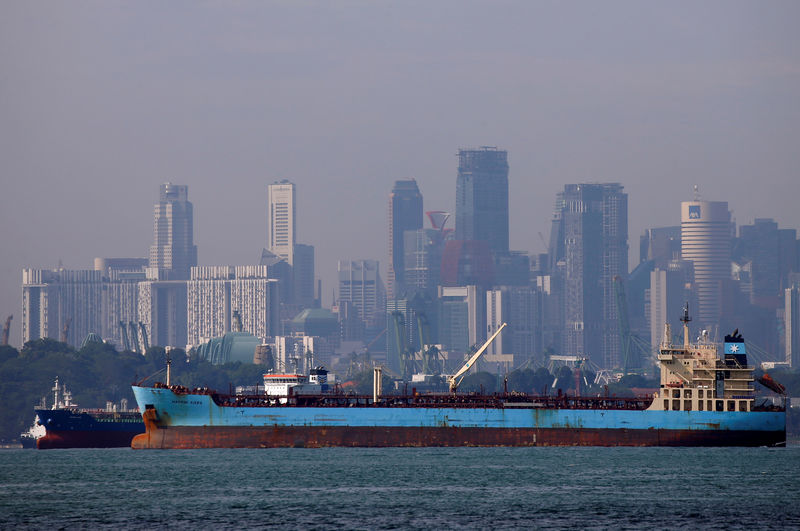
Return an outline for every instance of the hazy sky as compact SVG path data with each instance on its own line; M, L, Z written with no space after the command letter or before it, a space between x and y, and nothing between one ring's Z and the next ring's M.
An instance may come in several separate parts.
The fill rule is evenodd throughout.
M781 227L800 228L800 139L800 2L594 2L435 2L306 2L291 0L276 2L46 2L5 0L0 6L0 316L15 314L12 344L20 341L22 267L91 268L93 256L146 256L153 237L153 207L160 182L187 184L195 210L195 235L201 265L256 263L265 244L266 184L285 178L297 184L299 242L315 245L325 304L330 304L337 259L377 258L386 275L388 195L395 179L417 178L426 210L453 210L457 148L490 145L509 150L512 248L542 253L538 231L548 236L554 195L566 182L619 181L629 194L631 256L638 256L638 236L645 227L679 224L679 201L690 199L697 183L704 199L728 201L738 223L750 223L756 217L774 217Z

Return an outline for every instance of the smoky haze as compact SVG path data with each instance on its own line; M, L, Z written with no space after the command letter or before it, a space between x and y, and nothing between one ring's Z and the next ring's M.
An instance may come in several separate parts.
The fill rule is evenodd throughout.
M266 184L287 178L298 185L298 241L316 246L316 275L323 279L323 305L330 305L337 259L376 258L387 273L387 201L394 180L416 177L427 210L454 210L457 148L490 145L509 150L511 248L543 253L539 232L548 237L555 193L567 182L621 182L629 196L631 258L638 258L638 236L644 228L679 224L679 201L690 199L696 183L704 199L728 201L738 223L749 223L756 217L774 217L781 227L800 228L797 130L800 123L800 4L796 2L322 2L5 2L0 9L0 156L3 183L0 189L0 317L14 313L12 344L20 341L21 271L23 267L91 268L93 257L146 256L153 238L152 213L160 182L186 183L193 206L200 265L256 263L265 244Z

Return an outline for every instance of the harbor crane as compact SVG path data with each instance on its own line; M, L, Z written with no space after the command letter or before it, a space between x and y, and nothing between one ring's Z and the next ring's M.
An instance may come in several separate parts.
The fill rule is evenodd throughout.
M505 327L508 323L503 323L486 342L480 347L476 353L472 355L468 361L454 374L448 378L449 387L451 392L455 393L468 370L473 366L484 352Z

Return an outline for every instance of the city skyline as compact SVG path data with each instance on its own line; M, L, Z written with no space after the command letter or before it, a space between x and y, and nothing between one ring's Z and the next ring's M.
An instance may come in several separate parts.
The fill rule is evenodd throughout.
M14 314L11 342L19 345L22 268L89 268L95 256L145 256L152 241L152 189L168 180L190 186L194 212L200 265L256 263L264 241L264 186L285 177L303 190L298 203L302 240L314 246L324 305L336 280L336 262L346 258L380 260L386 273L385 196L395 180L416 177L427 209L455 212L456 149L494 144L509 152L510 248L543 253L539 232L548 235L554 196L568 182L620 182L629 196L629 242L647 228L680 225L677 205L692 198L692 186L699 183L702 200L727 201L738 225L770 216L782 227L800 228L800 214L795 207L800 162L792 134L798 123L798 37L791 26L800 8L792 3L775 3L768 10L744 3L710 3L702 5L580 7L510 4L505 12L489 6L458 6L459 24L450 24L455 4L433 5L423 21L409 8L367 6L361 18L330 6L319 11L304 7L201 9L179 14L166 8L157 26L144 7L129 6L131 17L100 5L92 20L77 6L48 6L53 24L45 24L41 5L18 4L6 8L2 61L9 75L0 108L9 119L0 130L4 167L0 211L4 232L0 271L0 316ZM133 23L145 28L153 44L138 49L116 36L130 35ZM295 36L279 26L288 17L304 29ZM192 36L192 28L218 20L204 37ZM336 30L319 24L325 18L339 21Z

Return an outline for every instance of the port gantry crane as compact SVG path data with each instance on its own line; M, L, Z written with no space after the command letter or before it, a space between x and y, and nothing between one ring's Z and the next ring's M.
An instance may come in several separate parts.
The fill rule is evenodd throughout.
M454 374L448 378L448 381L451 393L455 393L466 373L477 361L484 352L505 327L508 323L503 323L494 333L480 348L476 353L472 355L468 361Z

